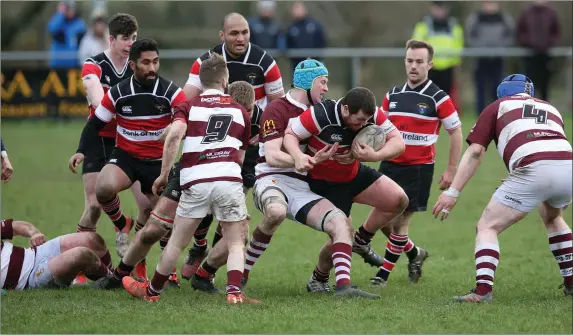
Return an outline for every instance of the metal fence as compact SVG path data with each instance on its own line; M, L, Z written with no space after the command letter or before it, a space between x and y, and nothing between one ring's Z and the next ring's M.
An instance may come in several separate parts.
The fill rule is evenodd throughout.
M345 58L349 59L351 66L351 83L352 87L358 86L361 81L362 58L399 58L404 56L404 48L326 48L324 49L294 49L285 51L279 50L267 50L272 56L295 57ZM39 61L48 60L53 57L64 59L74 58L77 57L77 53L63 52L53 56L50 51L5 51L0 53L0 58L2 62L18 61ZM521 48L464 48L460 55L462 57L474 58L485 57L524 57L532 54L532 50ZM566 80L566 84L569 100L569 106L573 105L573 69L573 47L555 47L550 50L550 54L555 57L564 57L569 60L567 65L568 73ZM190 59L197 58L205 52L205 49L166 49L161 51L161 59ZM460 54L454 51L440 50L441 55Z

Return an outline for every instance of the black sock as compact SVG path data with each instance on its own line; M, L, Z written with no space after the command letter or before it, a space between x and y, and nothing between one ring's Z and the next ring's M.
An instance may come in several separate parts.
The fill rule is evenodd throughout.
M366 230L365 230L363 226L360 226L358 230L355 234L355 242L358 244L362 245L366 245L370 243L375 234L371 233Z
M116 268L113 273L114 277L118 280L122 280L122 278L130 275L134 268L134 266L124 264L121 260L119 264Z

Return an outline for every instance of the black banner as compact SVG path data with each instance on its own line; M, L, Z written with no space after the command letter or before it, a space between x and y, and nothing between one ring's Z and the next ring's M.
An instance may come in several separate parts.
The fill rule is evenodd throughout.
M1 119L43 118L48 117L58 118L85 117L90 115L81 76L81 69L26 69L24 70L3 70L1 74Z

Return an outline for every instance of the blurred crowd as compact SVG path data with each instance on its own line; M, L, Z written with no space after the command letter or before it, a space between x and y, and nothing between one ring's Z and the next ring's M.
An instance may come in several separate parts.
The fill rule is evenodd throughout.
M461 58L458 54L466 47L492 48L515 47L524 47L533 51L532 55L523 59L523 72L533 80L540 98L547 100L549 96L549 85L552 73L550 50L560 38L561 28L557 13L547 1L533 1L524 6L520 13L505 13L496 1L483 1L479 9L468 16L464 23L450 14L450 3L445 1L434 1L429 3L429 13L414 26L412 38L427 41L433 45L436 51L433 68L430 73L430 77L457 102L458 96L456 89ZM248 19L251 31L251 41L264 49L276 49L281 50L327 48L327 37L323 24L309 14L303 1L298 1L290 3L290 18L288 22L282 22L278 19L276 1L265 0L257 2L257 15ZM51 36L51 51L78 52L77 59L51 59L51 68L65 68L78 66L88 57L106 49L109 40L106 23L106 13L102 6L95 6L88 24L77 14L75 1L62 1L48 24L48 31ZM503 57L479 57L475 63L474 75L476 110L481 112L486 104L494 99L496 86L503 77L505 64ZM293 68L301 59L290 59Z

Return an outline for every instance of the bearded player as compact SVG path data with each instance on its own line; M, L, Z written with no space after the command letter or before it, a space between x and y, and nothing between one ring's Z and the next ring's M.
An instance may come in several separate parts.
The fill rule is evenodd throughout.
M445 219L454 207L464 187L476 171L489 144L494 140L498 152L510 173L493 195L477 224L475 249L476 271L476 287L465 295L454 297L459 302L491 302L495 273L499 264L500 249L497 235L522 219L539 205L540 215L547 230L550 249L558 264L563 279L564 295L573 296L573 249L572 232L564 220L563 211L572 201L573 154L571 145L565 135L563 118L556 108L547 102L534 97L534 85L530 79L520 74L512 74L504 79L497 89L498 100L487 106L480 115L467 138L469 146L462 158L450 188L442 193L433 209L433 214Z

